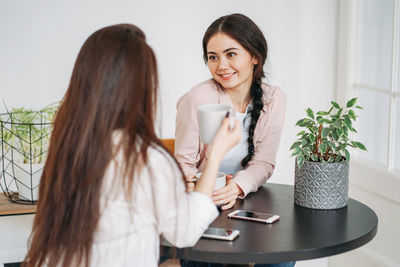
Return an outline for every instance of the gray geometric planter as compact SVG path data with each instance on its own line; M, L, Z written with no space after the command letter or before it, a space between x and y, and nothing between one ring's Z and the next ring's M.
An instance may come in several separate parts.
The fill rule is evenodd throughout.
M295 168L295 177L294 196L295 204L304 207L315 209L337 209L347 206L348 198L348 190L349 182L348 178L349 170L349 165L347 160L336 163L331 163L313 162L305 161L303 166L299 169L296 161Z

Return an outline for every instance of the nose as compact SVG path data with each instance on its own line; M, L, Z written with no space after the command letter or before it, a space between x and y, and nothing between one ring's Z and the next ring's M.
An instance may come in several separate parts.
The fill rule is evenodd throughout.
M226 57L220 57L220 59L218 63L218 68L219 70L223 70L228 69L229 65L229 63Z

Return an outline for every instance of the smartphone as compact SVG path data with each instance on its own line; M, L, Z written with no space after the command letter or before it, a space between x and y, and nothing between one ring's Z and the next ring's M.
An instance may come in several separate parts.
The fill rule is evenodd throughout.
M228 214L228 218L233 218L247 220L253 221L266 223L269 224L273 223L280 219L279 215L270 214L266 213L256 212L244 210L236 210Z
M207 238L231 241L238 237L238 236L240 232L239 230L226 229L222 228L209 227L203 234L202 237Z

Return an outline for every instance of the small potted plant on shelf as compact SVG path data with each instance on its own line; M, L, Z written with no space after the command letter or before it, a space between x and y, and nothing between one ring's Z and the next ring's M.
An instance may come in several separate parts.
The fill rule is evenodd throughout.
M364 150L367 148L361 143L350 139L349 134L358 132L353 127L353 122L357 119L356 109L362 110L362 106L356 105L357 98L353 98L347 102L345 109L332 100L330 109L327 111L319 111L315 113L312 109L308 108L306 110L307 117L299 120L295 125L304 128L297 134L298 138L291 146L292 156L296 156L295 173L295 189L294 196L295 204L308 208L321 209L335 209L347 206L348 196L348 180L350 155L348 147Z
M12 109L2 116L1 123L2 141L3 147L8 147L11 152L6 155L2 155L3 161L3 176L6 189L6 194L11 200L18 201L26 201L34 203L38 198L38 188L45 160L46 160L47 150L50 134L52 129L51 124L54 115L57 109L57 104L52 104L38 111L22 108L16 108ZM6 177L11 177L14 182L14 189L10 185L13 183L7 183ZM15 187L17 188L18 198L13 193Z

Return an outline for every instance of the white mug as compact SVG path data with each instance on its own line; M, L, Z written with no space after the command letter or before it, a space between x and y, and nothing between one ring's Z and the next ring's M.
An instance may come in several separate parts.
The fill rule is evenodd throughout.
M220 126L222 121L226 115L229 110L231 109L230 106L222 104L205 104L207 105L202 105L198 107L197 112L199 127L200 140L205 144L211 144Z
M214 187L214 191L219 189L225 186L226 184L226 173L222 172L218 172L217 177L215 181ZM200 172L196 174L196 180L197 182L200 178L202 174L202 172Z

